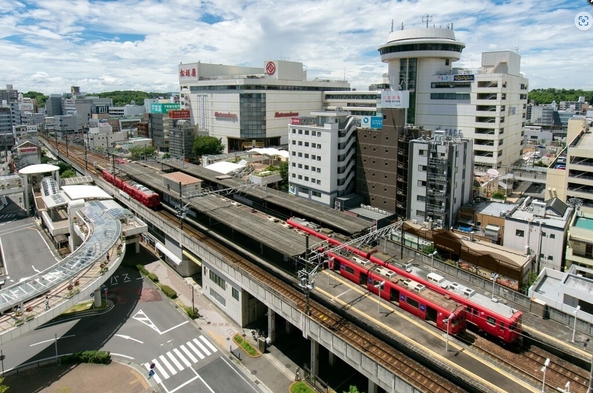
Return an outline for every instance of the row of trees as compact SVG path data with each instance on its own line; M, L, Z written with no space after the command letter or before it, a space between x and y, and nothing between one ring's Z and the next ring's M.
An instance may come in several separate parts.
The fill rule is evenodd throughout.
M148 92L127 90L125 91L117 91L98 93L90 93L87 95L97 96L103 98L112 98L114 106L124 106L133 102L138 105L143 105L145 99L150 98L148 99L168 98L172 94L168 93ZM39 107L44 107L48 96L36 91L30 91L23 94L23 97L35 99Z

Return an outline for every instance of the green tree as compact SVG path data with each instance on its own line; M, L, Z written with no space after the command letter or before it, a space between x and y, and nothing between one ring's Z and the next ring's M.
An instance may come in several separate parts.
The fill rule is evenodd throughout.
M4 380L4 378L0 378L0 393L5 393L9 388L9 387L3 384Z
M23 97L34 99L36 100L38 106L43 108L48 97L42 93L34 91L30 91L28 92L23 94Z
M61 178L70 178L75 177L77 176L75 171L71 169L67 169L69 170L66 170L62 173L60 175Z
M344 391L343 393L363 393L361 392L360 392L356 386L350 385L348 391Z
M289 170L288 161L281 161L279 165L279 171L283 182L287 182L288 180L288 176Z
M199 159L203 155L209 155L220 154L224 151L225 145L222 144L221 139L209 136L199 136L195 138L193 145L193 149L195 156Z
M69 170L72 170L72 166L71 165L67 163L62 161L58 161L56 164L60 169L59 168L59 173L62 178L64 173Z

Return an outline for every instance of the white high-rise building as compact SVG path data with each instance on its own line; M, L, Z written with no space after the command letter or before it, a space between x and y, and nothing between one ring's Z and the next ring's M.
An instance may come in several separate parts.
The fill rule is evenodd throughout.
M312 112L310 116L305 116L291 119L288 132L290 157L289 162L289 192L295 195L309 199L333 207L337 197L346 195L354 190L356 171L356 133L357 123L355 118L349 112L338 110L323 112Z
M473 168L472 141L467 139L454 138L447 136L443 132L436 131L432 139L415 139L410 141L408 168L409 174L407 208L409 218L418 222L431 222L438 226L448 228L456 222L456 214L460 207L472 200L473 188Z
M414 28L390 33L388 42L379 48L382 61L388 63L388 78L394 89L409 90L410 94L407 122L435 130L445 130L448 134L474 140L475 165L477 169L504 168L521 158L527 98L528 81L520 72L520 55L509 51L482 53L481 69L475 70L453 68L453 62L459 60L465 44L456 40L453 28Z

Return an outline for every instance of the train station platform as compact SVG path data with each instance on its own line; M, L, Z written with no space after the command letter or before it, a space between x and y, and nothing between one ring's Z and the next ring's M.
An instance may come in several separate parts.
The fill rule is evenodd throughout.
M475 352L467 345L438 329L434 325L418 318L361 287L344 278L337 273L329 270L324 270L317 276L312 296L317 300L330 303L343 309L358 318L361 322L385 337L393 337L395 347L412 345L419 349L427 358L444 365L449 373L455 377L464 376L469 379L479 379L482 385L489 387L491 392L511 392L518 393L539 391L537 388L486 360Z

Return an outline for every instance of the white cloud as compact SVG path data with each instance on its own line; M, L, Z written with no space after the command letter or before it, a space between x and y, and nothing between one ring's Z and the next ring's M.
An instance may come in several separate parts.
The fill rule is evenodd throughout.
M11 83L21 91L36 90L49 94L69 91L70 85L80 85L84 92L98 92L116 89L139 89L149 91L178 91L177 63L199 61L226 64L262 66L266 60L282 58L302 62L307 69L309 78L319 77L341 79L346 78L354 88L366 89L369 84L379 82L387 67L381 62L377 48L386 42L393 22L394 29L424 26L428 17L430 26L443 26L453 23L457 38L467 45L457 66L479 68L482 51L518 49L522 57L522 71L530 81L530 87L584 88L593 89L593 82L582 76L591 66L593 29L585 32L577 30L572 20L578 11L593 11L585 2L551 0L544 2L533 0L514 1L406 0L396 2L376 0L360 1L265 0L259 1L220 0L202 1L178 0L129 0L107 1L73 0L38 0L25 3L0 1L0 51L3 55L0 85Z

